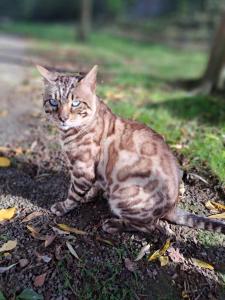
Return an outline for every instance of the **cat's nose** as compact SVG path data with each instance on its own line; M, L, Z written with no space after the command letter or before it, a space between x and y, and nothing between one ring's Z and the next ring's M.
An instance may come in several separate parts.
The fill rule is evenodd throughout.
M68 116L66 115L60 115L58 116L60 121L64 123L65 122L68 120Z

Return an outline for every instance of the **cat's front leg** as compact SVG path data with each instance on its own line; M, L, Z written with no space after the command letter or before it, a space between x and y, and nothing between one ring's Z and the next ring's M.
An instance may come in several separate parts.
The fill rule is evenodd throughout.
M91 189L86 186L82 186L74 181L72 182L71 182L69 190L67 199L64 201L59 202L53 205L52 204L51 211L58 216L61 216L67 213L75 208L79 205L79 203L87 202L86 197L86 196Z

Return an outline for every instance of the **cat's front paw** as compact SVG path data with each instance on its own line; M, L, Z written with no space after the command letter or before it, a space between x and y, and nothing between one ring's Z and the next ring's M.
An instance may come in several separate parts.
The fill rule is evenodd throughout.
M121 231L121 227L120 220L115 219L111 218L113 219L109 219L105 220L102 226L102 229L106 232L110 234L113 234L118 232Z
M67 213L64 209L63 206L63 202L58 202L60 203L57 203L51 206L51 208L50 208L53 213L58 216L62 216L66 214Z

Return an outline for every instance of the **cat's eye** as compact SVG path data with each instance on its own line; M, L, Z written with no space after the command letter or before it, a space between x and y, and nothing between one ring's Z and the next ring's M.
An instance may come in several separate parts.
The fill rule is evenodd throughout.
M80 101L76 99L72 101L72 107L78 107L80 105Z
M51 106L56 107L58 106L58 101L55 99L50 99L49 102Z

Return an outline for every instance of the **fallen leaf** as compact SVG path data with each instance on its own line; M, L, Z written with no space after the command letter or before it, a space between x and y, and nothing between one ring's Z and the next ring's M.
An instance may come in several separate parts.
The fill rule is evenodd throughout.
M225 205L222 204L217 202L211 201L207 201L205 205L207 208L211 209L215 209L222 212L225 211Z
M29 264L29 260L27 259L20 259L19 262L20 267L23 268Z
M205 207L208 209L212 212L217 213L218 211L212 203L211 201L207 201L205 204Z
M0 273L3 273L9 270L18 264L19 263L16 263L9 266L5 267L0 267Z
M12 207L12 208L5 209L1 209L0 212L0 221L6 220L10 220L14 216L16 211L16 207Z
M76 252L70 243L67 241L66 243L67 247L72 255L79 260L80 260L80 259Z
M137 256L135 260L136 261L137 261L141 260L144 256L145 254L149 252L150 246L148 243L147 245L143 246Z
M160 256L159 259L161 267L167 265L169 261L169 260L168 256Z
M159 258L159 257L164 255L169 248L170 246L170 239L168 239L164 245L163 244L162 248L154 252L148 259L149 261L153 261Z
M26 152L26 150L21 148L21 147L16 148L12 148L1 146L0 147L0 152L13 152L17 155L22 154L24 152Z
M43 212L37 211L35 212L33 212L26 216L22 221L23 223L26 222L30 221L35 218L39 216L43 215Z
M53 240L54 241L56 237L56 235L47 235L44 243L45 248L52 244Z
M83 235L87 234L87 232L83 231L73 227L71 227L65 224L57 224L58 227L64 231L66 231L72 233Z
M205 269L214 270L214 267L210 264L201 260L195 258L191 258L191 260L195 266Z
M23 290L21 294L19 294L16 298L16 300L44 300L43 296L36 293L36 292L29 288L27 288Z
M46 240L46 236L42 236L39 232L40 230L29 225L26 226L27 228L30 232L32 237L39 240L44 240L44 241Z
M135 272L137 268L137 267L136 263L132 261L128 258L125 258L124 261L126 269L131 272Z
M11 162L8 158L4 157L0 157L0 167L9 167L11 164Z
M0 252L5 252L13 250L17 245L17 240L9 240L8 242L4 243L0 249Z
M208 216L208 218L217 219L225 219L225 212L218 214L216 214Z
M39 287L43 286L44 283L46 278L47 273L48 272L44 273L35 277L34 281L34 285L35 287Z
M102 242L111 246L114 246L112 242L110 240L102 239L102 238L98 236L97 235L96 240Z

